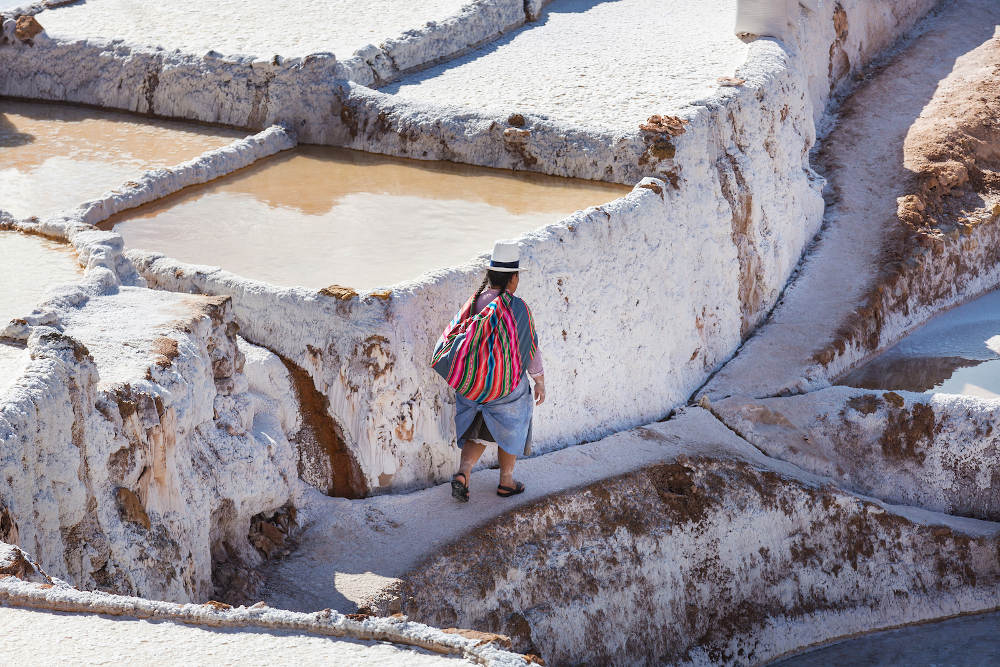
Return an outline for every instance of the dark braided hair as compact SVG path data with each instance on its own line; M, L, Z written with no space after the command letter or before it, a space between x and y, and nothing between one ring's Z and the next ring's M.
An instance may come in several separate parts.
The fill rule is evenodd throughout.
M476 303L483 292L486 290L487 286L501 290L501 296L505 293L510 282L518 272L505 272L488 270L486 275L476 292L472 301L472 308L475 310Z

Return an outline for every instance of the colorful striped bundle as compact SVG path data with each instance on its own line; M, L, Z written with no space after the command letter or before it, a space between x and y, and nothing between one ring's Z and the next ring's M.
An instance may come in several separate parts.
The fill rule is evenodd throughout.
M437 343L432 357L431 366L459 393L472 401L483 403L509 395L518 385L524 371L537 351L537 337L531 313L524 301L505 291L477 314L472 315L473 301L469 300L448 326Z

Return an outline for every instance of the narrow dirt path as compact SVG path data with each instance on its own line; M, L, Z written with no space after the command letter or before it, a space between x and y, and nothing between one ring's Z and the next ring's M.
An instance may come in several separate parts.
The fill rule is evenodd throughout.
M612 435L602 440L520 461L515 476L528 487L524 494L506 499L496 496L497 469L483 469L472 474L470 503L460 503L450 497L450 483L406 494L380 496L354 501L312 493L299 517L305 526L298 549L287 558L270 563L262 573L264 578L263 599L273 607L298 611L313 611L329 607L344 613L355 610L434 552L492 518L552 494L637 469L681 455L733 455L732 433L704 411L700 419L675 419ZM745 443L744 456L758 456L752 445Z
M718 372L703 392L713 401L729 396L761 397L806 391L828 385L829 379L813 357L817 350L829 345L848 318L861 306L878 279L890 238L896 227L897 198L912 191L916 185L910 157L903 151L908 132L945 79L962 66L969 53L993 38L1000 20L1000 4L989 0L950 0L917 28L917 36L843 103L836 128L827 136L820 154L820 167L828 179L828 202L823 233L768 322L745 344L736 357Z

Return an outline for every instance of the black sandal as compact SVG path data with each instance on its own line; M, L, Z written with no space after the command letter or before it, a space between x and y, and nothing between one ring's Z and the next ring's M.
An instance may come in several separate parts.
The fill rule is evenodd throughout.
M503 497L508 497L522 493L525 491L525 485L518 480L513 488L501 485L498 485L497 491L497 495Z
M462 502L469 502L469 497L468 478L464 473L460 472L453 475L451 482L452 496L456 499ZM465 479L465 483L458 481L459 475Z

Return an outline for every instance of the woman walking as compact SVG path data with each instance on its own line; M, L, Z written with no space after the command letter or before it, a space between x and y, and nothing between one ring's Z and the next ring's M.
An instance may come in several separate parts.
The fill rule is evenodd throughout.
M517 458L530 452L533 405L541 405L545 399L544 374L531 312L525 302L514 295L519 283L519 248L514 242L496 242L486 277L475 294L462 308L439 339L433 355L432 366L456 391L456 428L457 444L461 451L459 470L452 478L452 496L461 501L468 501L470 473L488 445L497 444L500 467L500 479L496 495L507 497L522 493L526 487L512 476ZM534 402L527 378L529 374L534 383Z

